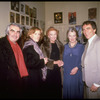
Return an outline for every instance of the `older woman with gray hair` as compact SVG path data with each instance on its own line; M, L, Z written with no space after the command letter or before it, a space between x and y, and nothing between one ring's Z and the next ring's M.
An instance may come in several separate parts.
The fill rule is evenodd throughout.
M24 79L25 79L25 81L28 76L28 72L25 64L23 55L21 50L18 44L17 45L17 41L21 35L22 31L21 27L20 25L15 23L12 23L8 25L6 29L6 33L5 31L6 36L1 38L0 41L0 98L20 98L24 97L23 92L24 88L23 85L24 87L23 81L24 83Z
M67 34L68 39L68 43L65 44L64 49L63 58L64 64L63 69L64 67L63 82L63 99L83 99L83 89L82 74L81 63L81 59L84 49L84 45L78 42L77 37L78 39L78 34L75 28L73 27L72 27L68 29Z

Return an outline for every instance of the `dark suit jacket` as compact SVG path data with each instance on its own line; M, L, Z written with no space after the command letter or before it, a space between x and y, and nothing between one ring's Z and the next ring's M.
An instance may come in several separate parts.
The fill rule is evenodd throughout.
M0 39L0 98L14 98L12 97L16 98L20 98L18 97L22 96L23 84L22 86L23 81L21 77L20 76L17 64L15 58L14 54L9 42L8 41L6 36Z

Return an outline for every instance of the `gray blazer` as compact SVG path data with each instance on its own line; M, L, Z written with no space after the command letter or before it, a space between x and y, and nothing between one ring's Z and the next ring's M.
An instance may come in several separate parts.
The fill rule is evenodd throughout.
M92 84L95 83L100 85L100 36L99 38L96 34L96 36L93 40L89 48L88 49L87 54L86 52L85 60L83 60L84 53L83 52L82 59L82 67L83 81L85 81L85 82L88 87L91 87Z

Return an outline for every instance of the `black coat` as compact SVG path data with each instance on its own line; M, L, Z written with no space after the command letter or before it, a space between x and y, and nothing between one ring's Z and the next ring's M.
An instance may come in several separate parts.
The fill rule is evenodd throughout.
M8 40L7 39L6 35L5 37L1 38L0 41L0 98L21 98L23 96L22 92L24 84L23 86L23 84L24 80L20 77L20 75L17 64L15 58L14 53Z
M61 99L62 89L61 84L62 80L61 82L61 77L62 71L63 73L62 67L58 67L57 65L53 63L55 59L60 60L62 60L62 56L64 48L63 44L58 40L55 41L55 44L52 45L50 42L49 38L46 37L45 41L42 42L41 47L43 53L46 57L51 58L52 55L52 60L49 60L46 66L47 66L47 77L44 87L45 91L44 89L45 92L43 93L47 95L43 95L45 96L45 98L49 99L47 98L52 99ZM55 56L53 55L54 53L55 55ZM58 47L58 51L57 49Z
M42 77L42 73L41 68L43 68L45 66L44 61L43 59L40 59L39 55L34 49L33 45L29 45L29 46L23 49L23 53L25 61L29 74L29 78L28 85L30 93L29 96L32 98L39 98L40 93L41 89L40 91L41 87Z

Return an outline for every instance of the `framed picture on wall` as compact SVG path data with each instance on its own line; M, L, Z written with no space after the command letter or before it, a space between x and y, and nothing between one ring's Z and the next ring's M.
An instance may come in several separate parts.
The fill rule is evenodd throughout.
M34 6L33 9L33 18L37 18L37 10Z
M88 11L88 20L96 21L97 13L97 8L89 8Z
M11 10L13 10L19 12L19 2L11 2Z
M24 25L25 23L25 16L21 15L21 25Z
M33 10L34 9L30 8L30 17L33 18Z
M14 23L15 21L15 13L14 12L10 12L10 23Z
M30 18L30 25L31 27L33 23L33 19L31 18Z
M26 25L29 25L29 18L30 17L26 16Z
M78 41L83 44L84 44L88 41L87 40L82 32L82 25L76 25L75 27L78 33Z
M69 24L71 25L76 24L76 12L69 12L68 15Z
M55 24L60 23L64 22L63 21L62 16L62 12L57 12L55 13L54 14L54 22Z
M76 25L75 27L78 32L79 37L83 36L82 35L82 25Z
M20 14L16 13L16 23L20 23Z
M29 15L30 11L29 13L30 10L28 5L25 5L25 14Z
M20 13L25 14L25 4L21 2L20 3Z

